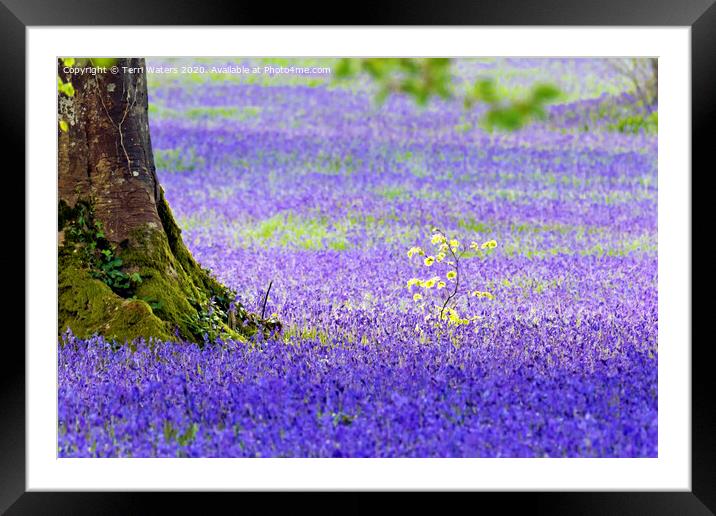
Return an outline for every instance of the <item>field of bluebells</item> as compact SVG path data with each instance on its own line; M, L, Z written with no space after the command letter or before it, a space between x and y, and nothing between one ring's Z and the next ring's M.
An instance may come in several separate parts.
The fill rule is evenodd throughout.
M265 309L283 322L283 333L248 344L234 341L202 346L186 343L138 343L136 351L115 347L98 337L82 341L68 334L59 350L59 457L656 457L657 453L657 141L655 133L616 131L612 115L634 101L622 79L602 60L466 60L456 64L456 85L486 74L517 93L538 80L553 80L564 93L547 118L512 134L481 130L479 105L468 111L458 102L438 99L421 109L408 97L392 96L377 106L370 81L335 82L328 74L256 76L222 74L149 76L151 134L159 176L186 242L198 261L239 294L246 307L260 312L268 283L274 281ZM434 314L455 281L433 227L461 243L459 296L451 317L442 320Z

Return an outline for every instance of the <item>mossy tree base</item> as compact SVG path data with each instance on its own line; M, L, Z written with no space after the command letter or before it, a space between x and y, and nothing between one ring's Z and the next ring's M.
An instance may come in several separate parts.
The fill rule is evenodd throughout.
M97 334L102 335L111 340L122 341L131 341L137 338L168 340L172 338L168 325L154 314L151 308L145 301L125 299L116 294L102 281L92 278L88 270L67 256L59 260L59 318L58 331L61 333L69 329L76 335L84 338Z
M116 252L121 259L123 270L128 273L139 273L141 280L130 298L124 298L91 274L91 267L80 258L83 243L67 242L59 248L59 333L69 329L80 338L98 334L117 341L131 341L138 338L168 340L182 340L201 343L218 338L245 340L260 331L268 333L281 328L276 320L262 320L234 302L235 294L199 266L183 243L180 231L161 190L157 209L163 227L148 224L133 231L130 238L117 247Z

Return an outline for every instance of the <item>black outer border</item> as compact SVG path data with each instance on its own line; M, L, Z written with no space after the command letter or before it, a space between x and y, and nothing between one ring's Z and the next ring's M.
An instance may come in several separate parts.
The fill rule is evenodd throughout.
M0 0L0 67L1 73L0 110L5 134L0 141L8 157L24 147L25 121L25 28L30 25L249 25L253 24L366 25L532 25L575 26L606 25L629 26L690 26L692 30L692 107L692 159L705 171L713 144L710 138L716 115L716 5L713 0L482 0L443 0L436 6L425 0L393 0L375 8L356 4L351 15L343 14L326 21L326 14L333 14L333 5L322 6L313 13L301 2L276 6L262 2L241 3L237 0L187 0L179 4L170 0ZM497 502L505 509L518 509L548 514L716 514L716 420L712 394L715 390L711 363L708 359L711 338L692 348L692 492L608 493L483 493L470 495L471 503ZM6 337L0 388L0 512L9 509L8 514L129 514L149 512L152 502L159 502L166 511L172 503L201 512L240 497L243 509L256 495L245 493L204 495L199 502L186 493L25 493L25 360L23 348ZM381 496L351 493L336 504L304 494L290 497L294 511L300 499L313 510L323 506L332 511L362 513L379 507ZM413 493L402 498L403 509L427 508L424 493ZM11 238L16 250L24 238L17 223L13 234L4 229L5 243ZM270 512L287 497L272 493L269 506L260 498ZM14 178L21 182L15 192L26 191L17 171ZM466 501L463 494L454 493L450 500ZM2 167L8 175L11 167Z

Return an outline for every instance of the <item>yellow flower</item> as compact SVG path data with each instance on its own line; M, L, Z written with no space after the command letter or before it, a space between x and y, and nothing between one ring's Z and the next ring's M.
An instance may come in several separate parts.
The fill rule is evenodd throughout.
M434 257L430 256L429 256L424 259L424 263L426 266L430 266L434 263L435 259Z
M453 309L448 307L442 315L441 319L444 320L448 319L452 320L457 318L457 312Z
M445 259L446 255L444 252L439 252L436 256L436 260L439 262L441 262Z
M448 323L452 325L458 325L469 324L469 319L460 317L456 310L452 309L448 309ZM443 320L447 317L443 316Z
M410 287L414 285L418 285L420 282L421 281L417 278L413 278L407 281L407 287Z
M446 275L447 279L453 279L457 276L456 271L449 271Z
M435 281L436 282L434 278L427 280L424 283L423 281L423 286L426 288L431 288L435 285Z
M422 299L422 295L419 293L417 293L413 295L413 300L416 301L420 301L418 300Z
M497 242L494 240L490 240L485 242L481 245L482 249L490 248L491 249L496 247L497 246Z
M450 247L455 248L459 247L460 244L458 240L454 239L450 240Z
M440 289L445 287L446 285L447 284L443 281L439 281L437 284L437 288Z
M474 250L478 250L480 246L479 245L477 242L473 241L470 245L469 247Z
M407 252L408 258L412 258L412 256L416 254L423 255L424 255L424 252L420 247L414 246Z
M494 299L494 295L489 292L479 291L475 291L471 293L473 294L472 295L477 297L480 298L487 298L491 300Z
M440 244L444 242L445 242L445 238L443 235L439 234L435 234L431 239L431 243L434 244Z

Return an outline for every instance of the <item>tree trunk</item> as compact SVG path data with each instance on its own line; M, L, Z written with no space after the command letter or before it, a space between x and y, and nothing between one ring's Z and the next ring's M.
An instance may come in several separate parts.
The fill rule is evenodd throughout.
M655 105L658 101L658 58L651 58L650 61L652 75L653 89L653 102Z
M276 329L276 321L262 321L239 306L233 308L234 294L198 265L187 249L157 180L149 131L147 86L144 59L117 59L117 73L67 74L62 59L58 65L58 76L64 82L71 82L74 94L58 93L58 112L60 125L58 129L59 251L59 333L69 328L80 337L100 334L112 339L131 340L138 338L183 339L201 342L207 338L226 337L240 338L255 333L259 327ZM127 278L134 273L131 286ZM82 66L91 66L90 59Z

